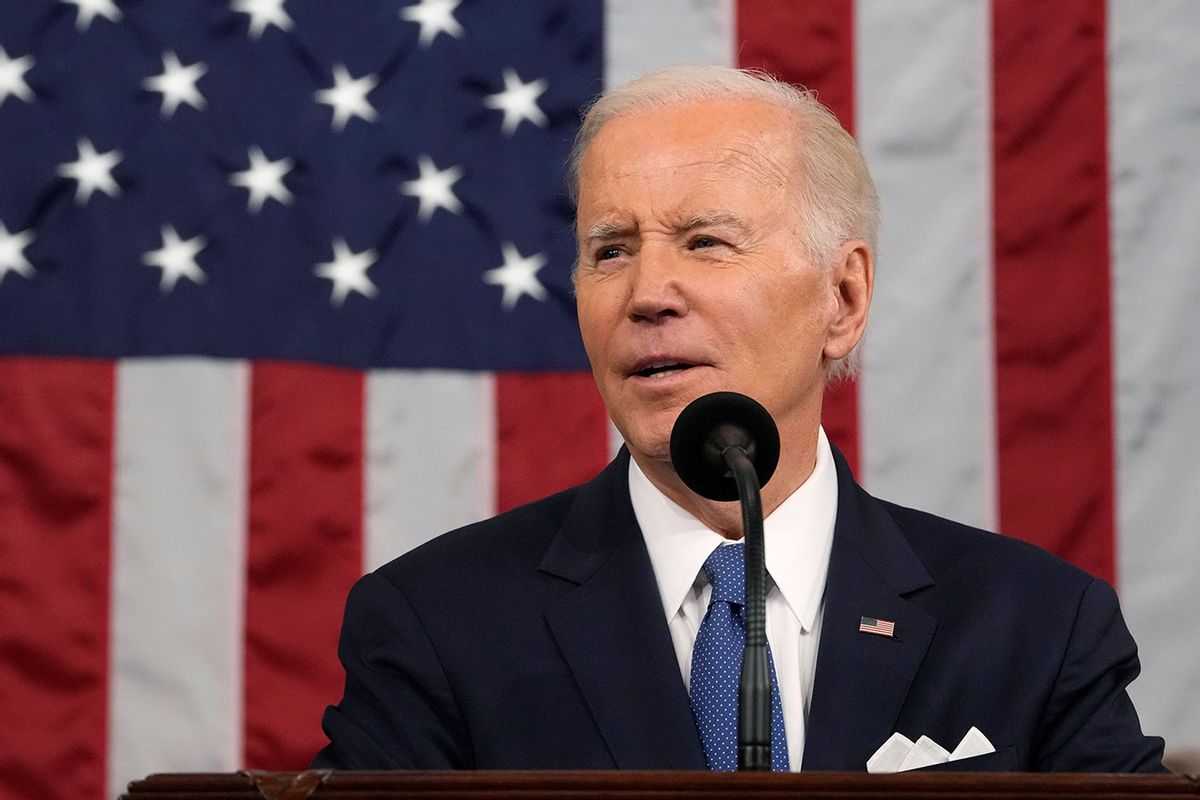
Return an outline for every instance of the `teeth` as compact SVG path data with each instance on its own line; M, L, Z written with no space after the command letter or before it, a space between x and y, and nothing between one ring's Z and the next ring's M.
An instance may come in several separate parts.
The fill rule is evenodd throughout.
M639 370L638 375L645 377L657 377L670 374L690 368L690 364L682 364L678 362L657 362Z

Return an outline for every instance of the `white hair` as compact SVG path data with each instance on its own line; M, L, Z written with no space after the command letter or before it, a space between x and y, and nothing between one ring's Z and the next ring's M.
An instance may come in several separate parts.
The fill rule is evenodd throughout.
M669 108L707 100L748 99L764 101L787 111L795 121L797 163L800 171L796 209L800 224L800 237L807 256L814 263L829 268L844 242L859 238L875 248L879 218L879 204L873 180L855 141L813 91L803 90L761 72L714 66L680 66L654 71L599 96L586 110L568 165L568 189L573 203L578 204L580 171L584 153L603 125L616 117L649 110ZM829 381L856 373L859 359L857 346L852 353L826 367Z

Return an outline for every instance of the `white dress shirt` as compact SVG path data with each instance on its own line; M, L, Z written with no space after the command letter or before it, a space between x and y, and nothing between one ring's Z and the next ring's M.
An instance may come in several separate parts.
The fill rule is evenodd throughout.
M838 500L837 478L830 447L823 429L819 429L815 469L806 482L792 493L764 522L768 590L766 599L767 635L775 666L788 744L790 771L800 771L820 635L823 600ZM683 679L690 688L691 657L698 630L708 607L711 588L701 566L715 547L731 543L658 491L631 458L629 470L629 486L634 511L648 549Z

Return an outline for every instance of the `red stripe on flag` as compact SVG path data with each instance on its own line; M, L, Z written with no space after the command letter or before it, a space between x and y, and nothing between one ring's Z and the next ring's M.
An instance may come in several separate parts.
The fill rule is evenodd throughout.
M781 0L740 0L737 5L737 45L740 67L760 69L793 83L816 90L821 101L830 108L849 131L854 131L854 0L832 0L798 3ZM822 420L829 438L844 454L853 470L857 471L860 450L857 383L850 379L829 387L825 395Z
M343 601L351 584L363 572L363 460L364 376L359 372L300 364L258 363L253 367L251 386L245 653L245 764L251 768L290 770L304 768L324 742L319 723L324 707L340 695L343 675L335 654Z
M1109 241L1107 202L1105 7L1104 0L997 0L993 9L995 312L997 431L1000 521L1005 532L1028 539L1111 581L1114 577L1114 482Z
M590 372L559 372L555 373L505 373L497 375L495 381L497 449L497 509L502 511L589 480L607 463L609 427L607 413L596 389Z
M109 583L115 375L112 364L98 361L4 358L0 360L0 544L0 765L0 796L71 800L104 797L106 764Z

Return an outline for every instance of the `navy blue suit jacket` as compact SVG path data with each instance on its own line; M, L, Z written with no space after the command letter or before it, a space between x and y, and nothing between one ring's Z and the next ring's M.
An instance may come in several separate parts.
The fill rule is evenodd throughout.
M349 596L339 651L347 675L344 696L323 718L330 744L315 758L314 767L356 769L705 769L705 763L649 559L629 498L627 479L628 454L624 452L592 482L443 536L362 577ZM803 764L805 770L864 770L867 759L896 730L914 740L923 734L950 749L975 725L991 740L998 752L950 765L957 768L1075 771L1161 771L1162 739L1143 736L1125 687L1140 671L1135 647L1109 585L1030 545L874 499L858 486L838 454L839 501ZM863 615L895 621L894 639L857 631Z

